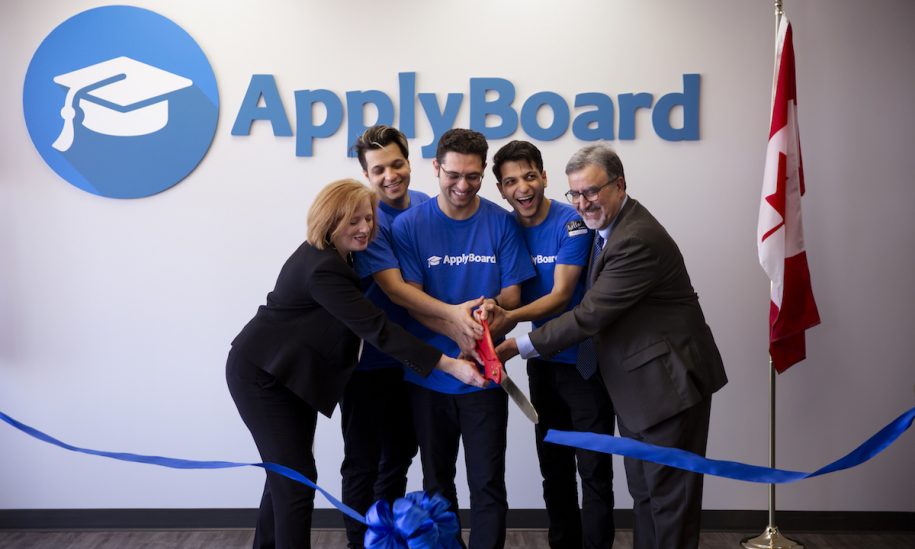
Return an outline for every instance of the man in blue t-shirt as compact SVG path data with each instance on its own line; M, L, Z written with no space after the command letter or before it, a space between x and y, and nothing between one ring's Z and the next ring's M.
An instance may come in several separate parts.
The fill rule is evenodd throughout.
M546 359L530 359L527 364L531 399L539 415L539 423L535 426L536 446L543 478L543 495L549 519L549 543L551 548L607 548L612 546L615 532L613 517L612 464L610 455L545 443L543 439L549 429L568 430L613 434L613 409L599 374L584 378L576 366L578 348L576 344ZM494 156L493 169L501 195L512 207L522 231L537 273L536 277L522 283L521 307L509 311L490 303L485 307L495 333L509 332L518 322L531 321L535 328L578 304L584 293L583 269L587 267L593 236L573 207L546 198L547 177L540 152L531 142L512 141L501 148ZM582 506L579 510L575 469L576 457L582 484Z
M507 211L478 195L484 172L488 145L481 133L464 129L453 129L443 134L438 144L433 166L439 181L440 193L437 197L409 210L395 220L393 231L396 250L404 280L444 303L458 304L480 297L490 298L506 309L516 308L520 300L520 284L535 275L519 228ZM481 390L462 383L453 377L434 372L424 379L407 372L405 377L410 383L411 403L424 474L424 489L442 493L451 503L452 510L457 511L457 494L454 481L459 443L463 441L471 504L470 549L499 548L504 546L507 503L504 475L508 408L506 394L496 384ZM452 356L459 356L460 345L414 320L406 325L413 333Z
M404 495L408 470L418 447L411 426L412 422L401 363L367 343L363 349L357 368L347 385L340 403L345 455L341 468L343 502L363 514L375 500L383 499L391 502ZM405 326L409 317L408 312L389 298L388 294L401 304L410 297L417 316L467 345L472 344L482 331L470 315L470 310L481 303L477 300L466 304L450 305L433 299L403 282L393 247L391 228L395 217L430 198L424 193L409 189L411 173L407 138L399 130L385 125L377 125L367 129L354 145L364 175L380 199L376 215L377 235L365 251L356 254L354 266L361 279L366 296L396 322ZM365 525L344 515L349 548L362 548L364 543Z

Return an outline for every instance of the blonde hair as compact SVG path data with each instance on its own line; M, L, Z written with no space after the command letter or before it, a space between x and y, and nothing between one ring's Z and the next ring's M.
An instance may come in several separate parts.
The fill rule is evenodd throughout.
M374 214L377 208L378 198L375 192L363 184L353 179L343 179L328 184L319 193L308 211L307 232L307 241L315 247L322 250L331 244L332 240L339 232L342 220L351 218L364 200L368 200ZM377 221L373 224L369 239L373 239L377 230Z

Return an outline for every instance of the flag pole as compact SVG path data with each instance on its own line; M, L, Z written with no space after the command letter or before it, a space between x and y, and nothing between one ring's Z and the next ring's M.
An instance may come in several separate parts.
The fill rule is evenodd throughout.
M803 549L804 545L781 534L776 524L775 518L776 498L775 484L769 484L769 493L768 525L763 533L759 536L746 538L741 541L741 546L745 549ZM769 425L769 468L776 468L776 441L775 437L776 429L776 372L770 355L769 362L769 405L770 410ZM779 8L780 1L776 0L776 4Z
M745 549L804 549L803 544L782 535L776 525L775 517L776 501L776 487L774 483L769 485L768 512L768 525L763 533L759 536L746 538L741 541L741 546ZM776 465L776 373L771 355L769 361L769 467L774 469ZM775 60L773 67L777 66L779 53L778 48L778 41L779 29L783 12L782 0L774 0L775 18Z

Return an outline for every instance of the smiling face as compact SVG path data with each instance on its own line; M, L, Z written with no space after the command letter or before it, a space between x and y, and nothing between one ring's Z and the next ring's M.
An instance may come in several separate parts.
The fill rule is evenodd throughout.
M446 215L454 219L466 219L475 213L479 204L478 192L481 186L485 165L484 161L477 154L465 154L454 152L446 152L440 164L437 160L433 160L433 166L438 177L441 191L438 197L438 205Z
M369 244L374 222L374 212L371 202L367 199L363 199L350 217L341 219L331 240L340 255L344 257L348 254L354 252L364 251Z
M626 195L624 184L624 179L620 176L611 181L603 167L596 164L589 164L580 170L569 173L568 178L570 191L589 194L596 192L593 200L588 200L585 194L581 194L573 204L588 228L598 230L608 227L619 211Z
M399 146L393 142L381 148L366 150L365 155L366 168L363 173L383 203L399 209L405 209L409 204L408 190L411 176L411 169L408 159L404 157Z
M522 226L529 227L536 226L545 219L549 211L550 200L544 197L544 190L547 186L547 179L545 171L540 171L526 161L506 161L500 166L501 180L497 184L501 194L509 203L517 214L518 219Z

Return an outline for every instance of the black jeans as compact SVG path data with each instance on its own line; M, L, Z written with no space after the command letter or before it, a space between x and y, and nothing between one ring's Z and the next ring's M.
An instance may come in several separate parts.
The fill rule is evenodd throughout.
M268 373L244 358L241 353L233 349L229 354L226 367L226 377L229 390L241 417L251 433L263 461L276 463L292 468L317 483L317 472L312 449L317 419L317 412ZM310 547L310 533L315 491L307 486L268 471L260 506L254 541L254 548L301 549Z
M543 442L548 429L583 431L604 434L614 434L613 407L599 374L584 381L575 365L531 358L527 365L532 403L538 411L539 423L535 426L536 446L543 478L543 495L549 519L549 543L551 548L595 548L606 549L612 546L614 538L612 460L610 455ZM579 511L576 475L576 457L578 473L582 482L582 507Z
M459 442L463 442L471 505L471 529L469 543L470 549L500 549L504 546L507 509L507 497L505 483L505 458L508 414L507 395L499 388L478 391L460 395L444 394L411 384L410 388L412 409L417 438L421 452L425 490L430 493L440 493L451 502L451 510L457 513L458 509L455 479Z
M404 495L407 482L407 473L417 450L406 383L403 379L403 370L398 367L354 372L346 387L340 405L345 457L341 466L342 484L342 501L363 515L375 501L384 499L391 503ZM360 548L364 546L365 525L345 515L344 520L349 547Z

